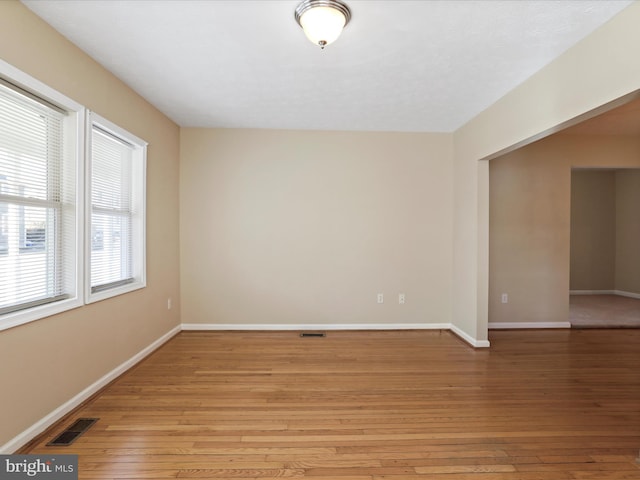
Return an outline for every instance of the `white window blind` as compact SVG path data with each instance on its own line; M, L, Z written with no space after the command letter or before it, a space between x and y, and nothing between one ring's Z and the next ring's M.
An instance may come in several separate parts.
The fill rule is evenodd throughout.
M90 213L88 247L90 251L89 260L90 289L88 293L90 301L144 286L144 169L146 146L136 143L136 138L101 119L96 114L91 114L90 183L89 181Z
M0 82L0 315L66 298L75 293L70 279L73 275L75 249L68 249L69 244L75 247L75 206L65 200L75 196L75 184L65 181L63 169L64 113L26 93Z
M91 221L91 290L95 292L118 285L122 285L133 281L132 257L132 190L132 155L131 146L126 144L94 126L92 133L92 160L91 193L92 214Z

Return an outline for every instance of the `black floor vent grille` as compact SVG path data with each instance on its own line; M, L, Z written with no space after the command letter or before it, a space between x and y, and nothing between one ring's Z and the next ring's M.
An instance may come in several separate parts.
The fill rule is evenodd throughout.
M47 443L47 446L66 446L70 445L79 437L84 433L95 423L100 419L97 418L79 418L71 425L55 438L51 442Z
M300 333L300 337L306 338L307 337L326 337L326 334L321 332L303 332L305 333Z

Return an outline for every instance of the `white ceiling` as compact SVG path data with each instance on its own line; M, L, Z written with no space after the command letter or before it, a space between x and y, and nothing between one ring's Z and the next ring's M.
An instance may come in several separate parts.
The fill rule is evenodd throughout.
M346 0L354 15L340 38L322 51L309 42L293 18L299 0L23 0L23 3L181 126L336 130L453 132L631 3L631 0L468 0L383 1Z

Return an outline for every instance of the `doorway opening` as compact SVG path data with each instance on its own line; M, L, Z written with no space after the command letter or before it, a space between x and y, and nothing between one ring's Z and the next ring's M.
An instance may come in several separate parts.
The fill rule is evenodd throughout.
M640 203L640 169L626 168L573 168L571 174L570 280L569 322L573 328L640 328L640 253L638 247L640 243L640 220L637 213Z

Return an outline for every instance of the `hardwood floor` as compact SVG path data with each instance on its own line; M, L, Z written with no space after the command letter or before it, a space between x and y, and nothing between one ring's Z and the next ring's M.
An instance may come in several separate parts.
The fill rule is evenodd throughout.
M539 331L492 331L490 350L474 350L447 331L329 332L326 338L301 338L293 332L183 332L107 388L103 393L44 437L29 453L78 453L80 477L84 479L199 478L243 480L288 477L316 480L605 480L640 479L640 466L636 461L640 448L640 330L547 330ZM78 417L100 417L99 421L70 447L45 447L46 443Z

